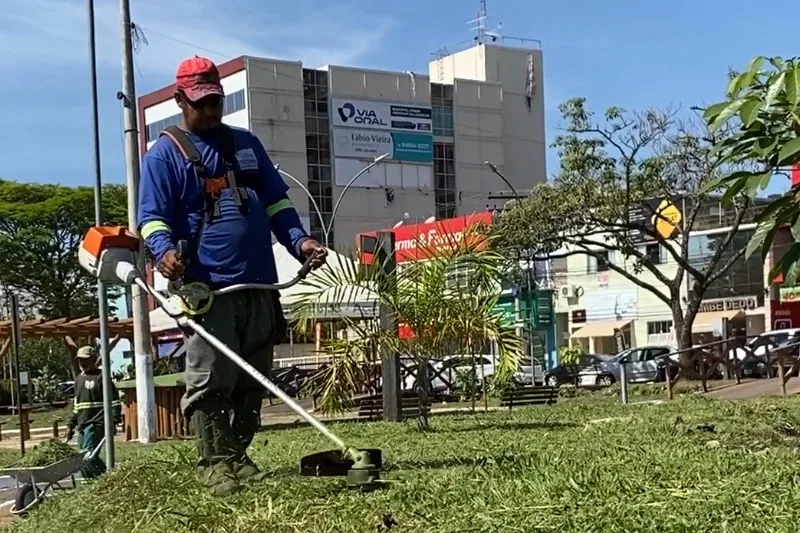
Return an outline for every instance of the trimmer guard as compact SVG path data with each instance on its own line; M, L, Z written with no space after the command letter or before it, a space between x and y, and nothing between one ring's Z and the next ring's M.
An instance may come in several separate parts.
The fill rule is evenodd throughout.
M354 465L354 461L348 457L340 450L329 450L305 456L301 458L300 465L300 475L314 477L345 477ZM381 470L383 466L382 457L382 451L379 449L362 449L361 451L368 455L372 464L376 470Z

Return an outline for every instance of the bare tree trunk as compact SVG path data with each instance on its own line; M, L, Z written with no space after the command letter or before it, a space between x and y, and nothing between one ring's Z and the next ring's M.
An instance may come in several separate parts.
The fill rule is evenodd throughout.
M680 304L679 300L675 301L672 306L673 320L678 350L687 350L680 355L680 364L682 368L682 375L688 379L697 379L701 378L697 362L695 359L695 350L688 350L693 347L692 330L692 326L699 307L699 300L696 296L688 303L685 313Z

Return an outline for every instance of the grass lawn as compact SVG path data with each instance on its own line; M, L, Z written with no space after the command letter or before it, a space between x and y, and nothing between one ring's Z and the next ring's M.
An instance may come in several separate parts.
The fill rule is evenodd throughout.
M80 491L54 498L29 517L12 526L17 533L68 530L87 532L379 532L383 531L436 533L557 531L562 532L796 532L800 514L800 398L727 403L686 396L666 404L621 406L611 399L593 398L568 400L559 405L473 415L433 417L431 432L422 434L410 423L395 425L380 423L334 425L336 432L358 445L382 448L389 465L390 489L364 494L345 490L341 480L300 478L294 475L300 455L330 447L307 427L260 434L252 450L257 463L274 474L273 480L226 499L215 499L196 483L193 471L194 447L189 443L125 450L119 469Z
M31 421L32 419L31 428L51 428L53 421L58 419L60 428L65 428L72 414L72 406L71 403L67 406L62 408L37 411L32 412L28 415ZM19 418L17 414L1 417L0 421L6 422L3 426L3 430L19 430Z

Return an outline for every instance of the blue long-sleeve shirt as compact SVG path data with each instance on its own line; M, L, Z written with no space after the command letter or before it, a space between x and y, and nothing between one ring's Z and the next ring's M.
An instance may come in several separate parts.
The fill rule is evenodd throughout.
M300 246L308 237L287 194L288 188L278 173L260 141L251 132L232 127L236 150L236 165L247 181L247 209L243 211L234 203L233 191L224 188L219 199L220 214L203 223L205 213L203 188L192 166L169 137L161 136L142 159L138 210L139 230L157 266L167 251L175 249L178 240L188 240L194 252L184 276L191 281L199 281L217 287L240 283L276 283L277 275L271 244L271 233L301 262ZM203 162L212 177L225 176L225 166L221 151L221 134L216 131L200 136L187 132L202 157Z

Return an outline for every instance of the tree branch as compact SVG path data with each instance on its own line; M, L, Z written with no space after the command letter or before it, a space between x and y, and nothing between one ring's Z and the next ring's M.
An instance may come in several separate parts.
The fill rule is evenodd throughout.
M653 294L668 305L670 305L671 299L661 291L654 285L642 280L638 277L630 273L614 264L609 262L608 265L610 269L618 273L633 283ZM556 259L576 255L588 255L599 259L598 254L587 247L576 244L576 246L580 246L584 249L556 254L548 255L548 259Z

